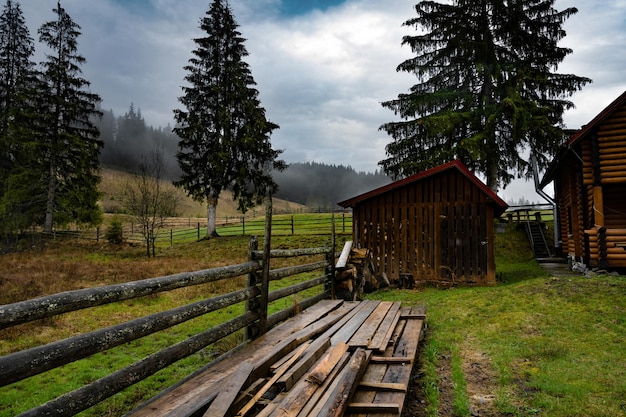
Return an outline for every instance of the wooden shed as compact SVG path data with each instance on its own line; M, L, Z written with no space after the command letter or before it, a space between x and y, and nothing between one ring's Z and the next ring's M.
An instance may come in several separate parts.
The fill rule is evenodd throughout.
M494 218L505 211L508 205L472 173L459 161L453 161L341 202L340 206L353 209L353 240L358 247L369 249L376 273L386 273L390 280L399 279L402 274L410 274L416 282L429 283L492 285L496 283L494 233Z
M591 267L610 268L626 268L626 91L601 112L590 122L572 136L547 170L540 185L543 188L553 181L560 237L564 254Z

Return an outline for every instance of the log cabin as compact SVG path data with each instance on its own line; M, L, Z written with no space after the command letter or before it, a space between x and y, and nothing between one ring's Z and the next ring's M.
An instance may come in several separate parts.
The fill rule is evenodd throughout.
M571 260L585 263L588 267L608 269L626 268L626 91L585 126L571 136L547 170L540 184L541 189L553 182L560 238L564 254Z
M502 214L509 206L458 160L411 176L338 203L343 208L353 208L353 240L356 247L369 249L376 274L386 274L390 281L401 280L407 274L412 282L440 285L496 285L494 219Z

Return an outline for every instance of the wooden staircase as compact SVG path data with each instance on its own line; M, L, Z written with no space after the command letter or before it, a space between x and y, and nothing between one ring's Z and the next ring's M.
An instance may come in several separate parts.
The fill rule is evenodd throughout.
M542 224L538 222L530 222L530 221L526 223L526 229L527 235L535 256L535 258L551 258L552 256L550 249L545 237Z

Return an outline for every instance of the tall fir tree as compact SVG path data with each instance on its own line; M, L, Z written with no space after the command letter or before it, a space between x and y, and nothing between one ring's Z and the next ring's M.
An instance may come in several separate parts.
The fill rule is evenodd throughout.
M207 238L215 235L216 208L221 191L231 188L240 210L244 211L261 202L268 191L273 192L277 187L271 176L271 169L280 170L285 169L285 163L277 158L282 151L271 149L270 134L279 126L266 119L250 69L244 58L248 54L227 0L214 0L200 24L200 28L207 36L194 40L197 46L185 70L189 73L185 78L189 85L183 88L184 95L179 98L186 110L174 110L177 126L173 129L180 138L177 157L182 174L176 185L182 187L195 199L207 202Z
M19 3L11 0L7 0L0 16L0 224L3 230L9 232L26 228L32 225L41 213L42 191L34 166L36 162L34 156L36 147L37 133L34 129L36 116L35 105L39 82L32 57L34 53L34 43L27 26Z
M92 119L101 114L97 107L101 97L87 89L91 85L82 75L81 65L87 60L78 53L77 37L81 34L79 25L75 23L62 7L59 1L53 11L57 16L56 20L44 23L39 30L40 42L48 46L51 52L42 64L45 87L44 98L44 121L45 133L42 156L46 169L43 173L47 181L47 193L44 226L44 230L51 231L54 225L72 222L95 225L101 222L102 214L97 204L99 197L98 186L100 179L98 155L103 145L99 138L99 133Z
M416 55L400 64L396 70L415 73L419 81L407 94L399 94L397 99L384 102L383 106L394 111L403 120L383 124L380 128L391 136L392 142L387 145L387 158L378 163L393 178L403 177L458 158L471 169L484 175L490 188L496 191L505 186L516 176L531 177L532 171L526 155L532 151L543 165L550 160L564 139L562 116L565 110L574 107L569 98L591 80L580 76L556 73L557 67L572 50L557 46L566 33L561 27L566 19L578 12L574 7L559 11L553 8L554 0L454 0L451 4L423 0L416 5L417 17L404 22L406 26L416 27L421 33L414 36L404 36L402 44L410 46Z

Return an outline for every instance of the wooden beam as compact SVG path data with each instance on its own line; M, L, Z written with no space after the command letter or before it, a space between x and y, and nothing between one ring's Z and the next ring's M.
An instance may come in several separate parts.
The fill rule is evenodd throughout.
M253 397L247 404L242 407L236 415L236 417L243 417L253 408L256 403L274 384L291 366L301 355L305 350L309 347L310 343L305 343L292 355L290 359L281 366L274 375Z
M345 241L343 249L339 257L335 267L336 269L345 268L346 265L349 258L353 243L353 241Z
M330 393L330 400L317 416L319 417L341 417L346 410L349 402L357 387L359 382L367 367L371 355L371 351L358 348L354 354L349 364L338 377L338 383L334 390Z
M390 392L404 392L406 393L408 389L407 385L400 383L391 383L368 381L363 381L359 383L359 389Z
M239 365L230 377L225 381L226 383L221 389L217 396L203 415L203 417L222 417L228 414L234 402L243 386L246 384L254 368L253 364L247 361Z
M348 411L351 413L374 414L379 414L383 413L388 414L393 414L400 415L401 409L402 407L397 403L349 403L348 406Z

